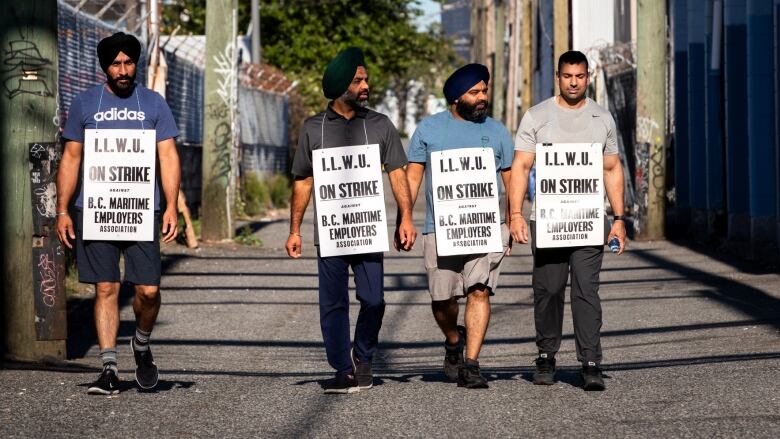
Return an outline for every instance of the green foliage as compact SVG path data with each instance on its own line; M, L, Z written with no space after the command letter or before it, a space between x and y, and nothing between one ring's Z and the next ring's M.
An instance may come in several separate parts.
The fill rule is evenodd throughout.
M270 193L267 184L260 179L255 173L249 173L244 177L242 191L242 198L244 202L244 211L249 216L253 216L261 214L269 207L271 200Z
M234 238L234 242L244 245L253 246L262 246L262 242L253 232L249 225L245 225L245 226L241 228L238 235Z
M276 174L269 179L267 183L269 190L271 203L277 208L284 208L288 207L292 191L290 179L284 175Z
M456 61L456 57L447 40L437 26L424 31L418 31L414 19L421 14L417 0L383 0L363 1L341 0L261 0L261 39L264 62L281 68L289 78L298 81L297 89L310 113L323 109L326 101L321 91L321 78L328 61L344 48L351 46L360 47L365 53L371 88L371 103L375 104L381 100L388 89L406 88L411 79L421 80L427 92L439 94L441 78L449 72L449 65ZM164 31L169 32L181 25L180 34L205 34L205 0L175 0L164 7L163 18ZM250 1L239 1L239 32L245 32L251 19ZM181 21L183 16L189 17L186 22Z

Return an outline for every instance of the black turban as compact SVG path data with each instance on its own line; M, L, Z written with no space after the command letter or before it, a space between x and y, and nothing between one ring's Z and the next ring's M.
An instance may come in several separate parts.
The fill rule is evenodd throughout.
M356 73L358 66L365 66L363 53L358 47L349 47L338 54L328 65L322 79L322 87L325 97L329 99L335 99L342 95L348 88Z
M129 57L137 64L139 60L141 52L141 45L137 38L132 35L126 34L122 32L118 32L109 37L102 39L97 46L97 51L100 64L103 71L107 73L108 68L120 52L124 53Z
M448 77L444 85L443 90L447 103L452 104L466 92L481 81L485 81L485 85L489 83L490 75L486 66L477 63L473 63L464 66L458 69Z

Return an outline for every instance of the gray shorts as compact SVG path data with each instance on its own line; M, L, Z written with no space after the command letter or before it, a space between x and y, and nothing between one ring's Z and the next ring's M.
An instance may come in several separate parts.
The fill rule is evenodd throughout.
M424 260L428 281L428 288L433 301L439 301L465 297L470 289L479 285L487 286L490 294L494 294L500 272L501 265L508 247L509 237L508 226L501 224L501 235L504 251L482 254L447 256L437 256L435 233L424 234L423 245Z

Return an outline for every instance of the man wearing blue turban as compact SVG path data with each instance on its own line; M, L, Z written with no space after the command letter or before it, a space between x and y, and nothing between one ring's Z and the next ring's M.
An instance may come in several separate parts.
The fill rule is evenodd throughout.
M406 173L414 203L425 173L427 207L425 224L423 232L424 258L434 318L445 336L444 372L447 378L466 388L487 388L488 384L480 371L478 358L490 318L490 296L494 294L503 257L509 252L509 234L502 218L501 240L504 250L499 252L439 256L437 249L433 205L431 153L454 149L479 147L492 149L496 167L496 187L500 186L499 179L507 186L513 153L513 143L510 134L502 124L488 116L488 86L490 75L487 68L480 64L468 64L455 71L446 81L443 90L449 109L423 119L412 136L408 154L409 165ZM459 304L458 299L466 296L464 326L458 325Z

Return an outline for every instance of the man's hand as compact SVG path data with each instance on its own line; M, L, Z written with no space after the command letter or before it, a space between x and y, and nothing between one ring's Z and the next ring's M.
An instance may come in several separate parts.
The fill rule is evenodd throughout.
M69 240L74 240L76 239L73 222L69 214L65 213L67 214L59 215L57 217L56 229L57 235L61 243L62 243L67 247L71 249L74 248Z
M174 240L178 234L178 214L176 206L169 206L165 211L162 217L162 224L163 242L166 243L170 242Z
M302 240L299 234L290 233L285 247L288 254L291 258L300 258L302 254Z
M512 216L509 223L511 239L516 242L524 244L528 243L528 227L526 221L521 215L517 214Z
M416 229L410 220L406 219L407 220L402 220L395 232L393 241L394 247L397 251L403 250L408 252L412 249L417 235Z
M620 245L618 255L623 254L626 244L626 233L625 224L623 220L618 220L613 222L610 232L608 236L607 242L611 241L614 237L618 238Z

